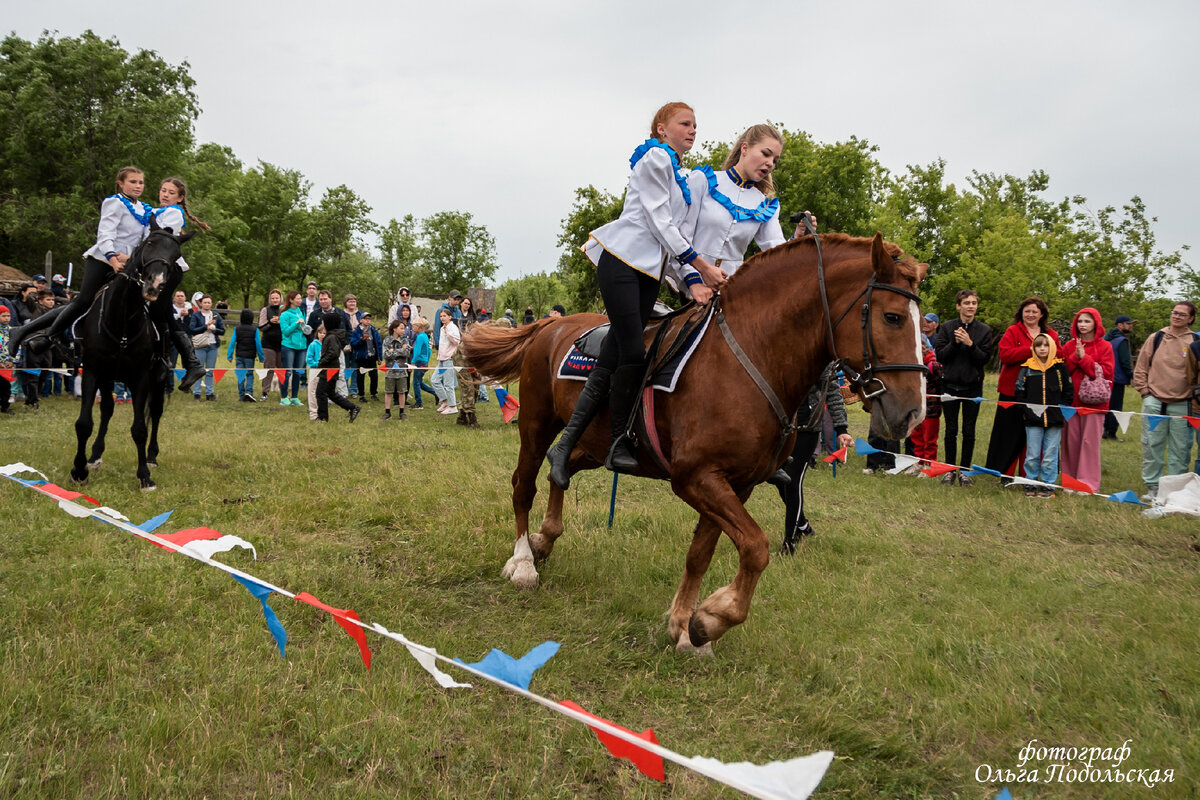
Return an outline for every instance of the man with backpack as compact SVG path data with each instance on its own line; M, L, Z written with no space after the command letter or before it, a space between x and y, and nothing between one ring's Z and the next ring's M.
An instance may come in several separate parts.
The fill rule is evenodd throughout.
M1143 455L1142 477L1148 491L1143 500L1151 502L1157 497L1159 479L1164 473L1164 448L1167 452L1166 475L1180 474L1189 471L1191 432L1186 419L1193 388L1188 381L1188 362L1190 349L1196 338L1190 329L1196 314L1196 305L1186 300L1173 305L1169 325L1149 337L1140 350L1134 371L1132 385L1143 397L1142 414L1171 417L1161 421L1151 430L1150 419L1143 419L1142 439Z

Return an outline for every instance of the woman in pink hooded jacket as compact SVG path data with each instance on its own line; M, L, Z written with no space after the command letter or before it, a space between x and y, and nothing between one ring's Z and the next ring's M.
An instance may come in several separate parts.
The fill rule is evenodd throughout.
M1103 430L1104 413L1108 408L1108 399L1097 405L1086 405L1079 398L1079 387L1084 378L1095 378L1098 365L1105 380L1112 381L1114 373L1114 357L1111 345L1104 337L1105 332L1099 311L1090 307L1086 307L1075 313L1071 328L1072 338L1063 345L1062 352L1072 379L1078 412L1067 421L1062 439L1061 472L1086 484L1094 492L1099 490L1101 475L1100 449Z

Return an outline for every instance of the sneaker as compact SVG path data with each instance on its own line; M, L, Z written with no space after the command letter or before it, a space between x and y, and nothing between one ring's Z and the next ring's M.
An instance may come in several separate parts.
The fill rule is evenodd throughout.
M794 533L799 537L816 535L815 532L810 523L806 522L804 525L796 528Z
M201 401L202 397L202 395L198 394L194 394L193 396L195 401Z
M362 410L362 406L355 405L349 412L349 422L353 423L358 416Z
M1148 486L1147 491L1139 500L1146 505L1152 505L1156 504L1158 487L1156 486Z
M440 410L439 413L446 415L455 414L456 416L459 412L459 409L455 406L446 406L445 408Z
M397 419L402 421L407 419L407 415L403 409L400 409L397 416Z
M424 406L421 404L417 404L415 405L410 405L409 408L413 410L424 410Z
M210 394L205 397L206 401L214 401L217 399L216 398L215 394Z
M249 394L244 395L244 400L254 403L259 402L252 393Z
M391 415L390 411L384 411L380 418L383 421L387 421L392 419L392 415Z
M444 401L438 403L437 410L440 414L448 407L448 403Z
M239 396L239 402L254 402L253 399L250 395L242 394L244 395Z
M875 473L877 471L873 468L868 468L870 467L862 469L862 473L865 475L870 475Z
M971 476L964 474L959 474L959 485L963 487L969 487L974 484L974 480Z
M1051 488L1045 487L1038 492L1038 497L1042 498L1051 499L1055 498L1056 496L1055 492Z
M285 397L281 399L280 404L282 406L287 406L291 405L291 402L289 398Z
M940 481L943 485L953 485L958 476L958 471L954 470L943 474Z
M1035 487L1031 486L1026 486L1024 489L1024 495L1027 497L1034 497L1040 494L1039 490Z

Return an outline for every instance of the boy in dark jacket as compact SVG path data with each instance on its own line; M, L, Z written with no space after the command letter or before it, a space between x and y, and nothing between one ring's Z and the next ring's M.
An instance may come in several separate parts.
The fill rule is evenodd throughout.
M261 343L261 334L256 324L257 316L252 310L243 308L240 315L240 322L236 327L228 345L227 358L234 360L238 383L239 401L246 402L257 402L254 393L254 369L256 361L265 361Z
M1065 421L1060 406L1070 406L1073 402L1073 385L1067 366L1057 357L1055 341L1045 334L1039 334L1032 341L1030 358L1023 364L1016 383L1016 397L1025 403L1026 456L1024 470L1026 478L1047 483L1056 483L1058 478L1061 434ZM1025 495L1054 498L1053 489L1026 486Z
M349 412L349 422L353 423L363 407L351 403L343 396L336 393L336 384L331 387L329 380L329 370L334 370L335 381L339 364L339 357L345 345L345 330L342 326L342 317L334 311L324 312L323 320L326 330L326 335L321 347L321 356L318 363L319 373L316 395L318 408L317 421L328 421L328 405L330 401Z
M992 332L989 326L976 318L980 299L974 290L964 289L957 292L956 303L958 317L941 324L934 340L936 359L943 366L942 381L945 393L958 398L974 398L982 396L984 368L992 356ZM976 402L970 399L947 400L943 403L945 456L946 463L970 467L972 463L976 424L979 408ZM955 471L944 474L942 482L948 484L957 479L962 486L969 486L973 481L970 476ZM959 415L960 409L962 413L962 449L958 451Z

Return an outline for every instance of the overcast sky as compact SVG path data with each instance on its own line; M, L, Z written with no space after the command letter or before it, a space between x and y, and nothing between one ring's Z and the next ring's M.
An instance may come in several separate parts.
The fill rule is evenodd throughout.
M501 268L496 281L556 267L555 239L576 187L590 184L618 194L625 187L628 154L647 134L649 118L661 103L681 98L696 108L700 140L730 140L748 125L767 119L827 143L857 136L879 146L877 156L893 173L943 157L951 179L960 185L971 170L1025 175L1038 168L1051 175L1050 197L1085 195L1093 208L1121 204L1137 193L1146 202L1164 251L1198 243L1200 94L1200 4L1193 2L881 2L679 3L668 6L646 2L309 2L104 3L56 0L46 4L6 3L0 29L34 41L47 29L69 37L90 29L130 50L151 49L173 64L188 61L202 111L196 126L197 141L226 144L250 167L260 160L301 171L314 184L313 203L329 185L347 184L371 205L376 222L445 210L469 211L495 235Z

